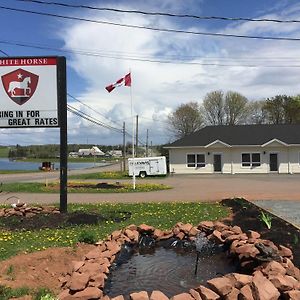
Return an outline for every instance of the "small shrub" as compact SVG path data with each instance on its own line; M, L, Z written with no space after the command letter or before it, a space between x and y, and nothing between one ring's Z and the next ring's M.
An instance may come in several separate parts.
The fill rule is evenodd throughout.
M43 296L39 299L42 300L57 300L57 298L50 294L47 294Z
M35 300L50 300L55 299L57 298L53 298L53 295L51 291L47 288L39 288L39 289L35 291L33 298Z
M95 233L88 231L83 231L79 234L78 239L78 241L81 242L91 244L95 244L97 240Z

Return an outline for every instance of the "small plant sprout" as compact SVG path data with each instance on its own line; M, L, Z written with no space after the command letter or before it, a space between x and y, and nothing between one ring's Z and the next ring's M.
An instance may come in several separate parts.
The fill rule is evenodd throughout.
M269 230L270 228L271 230L272 216L270 214L264 213L262 210L260 217L261 221L263 221Z

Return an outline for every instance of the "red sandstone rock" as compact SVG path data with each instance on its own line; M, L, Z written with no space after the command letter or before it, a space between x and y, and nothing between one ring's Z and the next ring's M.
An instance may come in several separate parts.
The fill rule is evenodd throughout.
M124 300L124 297L121 295L118 296L111 299L112 300Z
M138 292L130 294L130 299L133 300L149 300L149 299L148 295L146 291L140 291L142 292Z
M169 300L169 298L163 293L160 291L157 290L153 291L150 297L150 300Z
M223 239L225 239L229 236L236 234L230 230L223 230L222 232L221 230L221 235Z
M111 300L107 295L101 298L99 299L102 300Z
M240 292L238 289L233 287L230 293L225 296L224 299L225 300L238 300L238 299Z
M164 236L164 232L163 231L159 229L155 229L153 235L153 236L155 239L159 239L160 237Z
M215 221L214 224L214 228L219 231L222 232L225 230L229 230L229 226L224 224L225 223L223 223L219 221Z
M203 228L204 229L209 229L213 230L214 226L214 223L211 221L203 221L199 223L198 226L199 229Z
M81 291L75 293L72 297L74 299L82 300L99 299L103 294L103 292L99 289L95 287L87 287L87 288Z
M253 279L251 286L252 286L253 296L254 294L255 299L266 300L276 300L279 298L280 294L276 287L272 284L272 282L265 277L263 275L261 272L257 271L254 276Z
M198 287L194 289L198 292L200 292L199 293L203 300L219 300L220 298L220 296L210 289L205 287L201 285Z
M286 268L286 274L292 276L298 280L299 282L300 280L300 270L294 266L294 265L290 259L288 258L284 258L282 263L281 263L284 268Z
M202 300L202 298L199 293L195 290L194 289L190 289L189 292L193 297L195 300Z
M63 290L58 296L58 299L61 300L67 300L68 297L69 299L71 295L70 294L68 288L67 290Z
M117 231L113 231L111 235L111 240L116 240L117 239L121 236L122 232L122 230L115 230Z
M106 249L110 251L114 254L120 251L121 247L119 242L115 240L111 240L113 241L109 241L105 243L106 247Z
M207 283L212 290L218 294L222 296L224 296L231 292L231 291L233 287L231 282L230 279L229 279L225 277L217 277L219 278L214 278L210 280L207 281Z
M156 239L159 240L163 240L168 239L174 236L173 232L166 234L165 232L164 235Z
M279 253L280 256L285 257L289 257L287 258L293 259L293 255L292 251L288 248L282 245L279 245L278 249Z
M282 292L294 289L296 285L298 282L294 277L290 276L282 275L283 274L278 274L276 275L272 275L268 278L277 289L281 292Z
M177 238L181 240L184 239L185 235L184 232L179 232L176 236Z
M196 228L198 227L193 226L189 232L188 235L191 237L195 236L200 233L200 230Z
M284 275L286 274L286 270L282 265L281 263L274 261L270 261L272 262L267 263L263 269L261 270L263 274L274 275L280 274Z
M189 232L193 227L193 225L188 223L187 224L183 224L180 226L179 227L180 231L184 232L186 234L190 233Z
M78 271L81 273L91 274L95 274L100 273L101 268L103 265L98 264L100 263L96 263L90 262L89 261L85 263Z
M240 290L240 294L238 299L241 300L255 300L253 296L252 291L250 285L246 284L248 285L243 286Z
M195 300L190 294L186 293L182 293L177 295L176 295L171 298L170 300Z
M151 226L144 224L140 224L142 225L139 225L137 229L138 229L139 232L147 232L151 233L155 231L153 230L155 230L153 226Z
M87 260L91 259L100 258L102 253L102 249L101 248L103 247L100 248L99 249L97 245L96 247L85 255L85 257Z
M225 242L228 243L233 242L235 240L239 240L239 241L243 240L247 240L248 238L246 234L244 233L240 234L236 234L229 236L225 239Z
M298 290L293 290L291 291L285 292L284 295L284 299L291 300L299 300L300 298L300 291Z
M240 258L243 257L254 257L258 254L260 253L258 249L253 245L255 244L245 244L245 245L235 248L235 252L240 255L241 255Z
M243 233L240 227L238 226L234 226L229 229L232 231L236 234L242 234Z
M136 230L132 230L126 229L124 233L125 233L126 236L131 240L136 240L136 237L140 236L139 235L138 231ZM138 241L138 238L137 239Z
M257 232L256 231L248 230L247 233L246 233L249 239L259 239L261 235Z
M106 275L99 273L97 274L95 274L92 276L91 277L88 285L93 287L102 288L104 287L104 282Z
M137 226L135 224L131 224L127 226L126 229L133 230L137 230Z
M72 261L72 271L74 272L78 271L79 268L83 266L85 262L83 261Z
M222 235L220 231L216 230L214 230L212 234L208 236L209 239L217 243L221 244L225 242L225 241L222 237Z
M240 289L244 286L252 282L252 276L243 274L235 273L231 273L225 276L230 280L232 284L235 288Z
M80 291L84 289L86 287L90 277L88 274L81 274L77 272L73 272L71 277L68 283L67 282L67 286L70 290L75 291Z

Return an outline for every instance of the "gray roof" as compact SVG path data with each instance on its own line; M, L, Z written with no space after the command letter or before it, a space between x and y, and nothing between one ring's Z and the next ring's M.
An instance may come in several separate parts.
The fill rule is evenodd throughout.
M274 139L279 140L287 144L300 144L300 125L236 125L232 126L228 125L220 125L216 126L207 126L202 129L176 141L166 146L166 148L173 147L207 146L217 140L218 140L230 145L262 145Z

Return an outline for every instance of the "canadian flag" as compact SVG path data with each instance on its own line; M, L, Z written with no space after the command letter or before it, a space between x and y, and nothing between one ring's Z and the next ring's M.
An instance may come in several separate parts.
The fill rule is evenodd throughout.
M131 73L129 73L123 77L115 82L115 83L109 85L104 88L109 92L109 93L115 89L116 87L123 86L131 86Z

